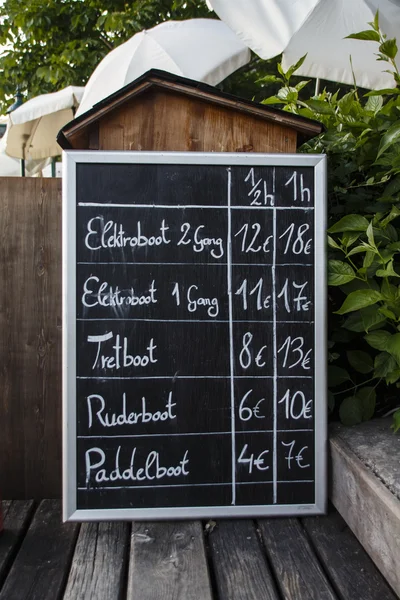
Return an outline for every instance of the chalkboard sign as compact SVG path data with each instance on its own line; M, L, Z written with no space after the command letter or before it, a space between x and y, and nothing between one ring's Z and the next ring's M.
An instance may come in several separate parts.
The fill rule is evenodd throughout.
M63 157L64 169L64 519L69 520L197 518L242 516L319 514L326 510L326 413L325 156L308 155L100 152L68 151Z

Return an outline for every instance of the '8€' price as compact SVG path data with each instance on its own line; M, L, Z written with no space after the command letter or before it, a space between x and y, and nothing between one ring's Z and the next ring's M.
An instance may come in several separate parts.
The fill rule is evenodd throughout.
M243 369L247 369L251 366L254 360L256 366L260 368L265 366L267 364L263 358L264 351L266 350L267 346L265 345L258 349L257 354L253 358L252 344L253 336L250 332L246 332L243 336L242 341L242 348L239 355L239 360L240 364Z

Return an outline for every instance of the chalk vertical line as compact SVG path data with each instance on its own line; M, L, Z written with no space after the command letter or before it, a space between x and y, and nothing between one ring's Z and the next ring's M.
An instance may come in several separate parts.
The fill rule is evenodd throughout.
M231 198L232 176L231 167L228 167L228 186L227 190L228 210L227 253L227 279L229 314L229 341L230 363L230 381L231 403L231 436L232 470L232 505L236 505L236 445L235 434L236 430L235 423L235 407L234 384L234 358L233 335L233 312L232 289L232 230L231 207Z
M273 392L273 503L277 504L277 421L278 401L277 396L278 392L277 387L278 382L277 347L277 339L276 290L276 249L277 243L276 238L277 234L275 201L274 203L273 214L273 249L272 272L272 293L273 315ZM273 195L275 198L275 167L273 170Z

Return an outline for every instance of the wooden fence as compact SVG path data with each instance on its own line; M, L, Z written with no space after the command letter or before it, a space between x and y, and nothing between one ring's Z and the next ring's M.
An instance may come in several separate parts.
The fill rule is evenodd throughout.
M61 179L0 178L0 370L0 496L14 499L61 497L61 388L61 204Z

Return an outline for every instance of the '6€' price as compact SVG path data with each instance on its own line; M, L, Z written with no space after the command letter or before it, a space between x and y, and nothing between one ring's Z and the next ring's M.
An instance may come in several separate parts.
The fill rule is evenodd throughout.
M265 414L261 414L261 403L265 401L265 397L257 401L255 405L251 404L251 399L249 399L253 391L252 388L244 395L240 403L239 408L239 418L243 421L249 421L253 417L260 419L265 418ZM250 405L246 404L249 400Z

